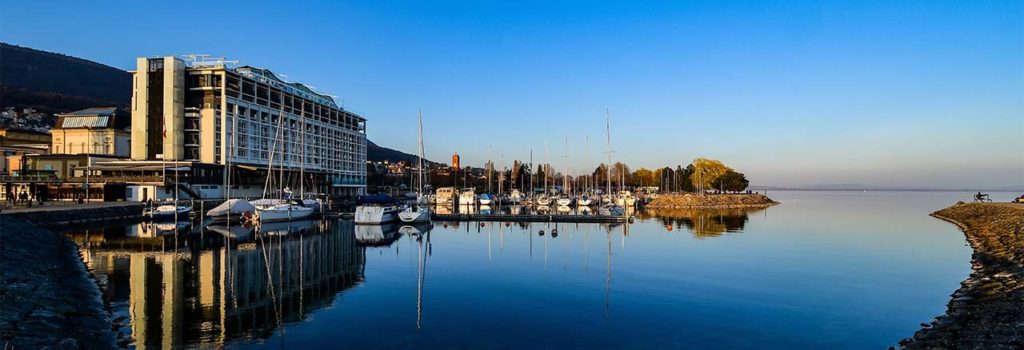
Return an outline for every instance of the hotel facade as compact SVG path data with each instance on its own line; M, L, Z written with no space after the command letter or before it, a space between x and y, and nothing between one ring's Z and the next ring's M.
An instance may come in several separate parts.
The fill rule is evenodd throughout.
M237 66L223 60L207 60L194 56L187 60L174 57L138 58L133 77L133 89L131 111L131 164L168 164L180 169L187 167L192 179L206 179L207 184L194 184L194 192L205 198L226 197L229 189L232 197L257 196L263 192L268 174L273 177L271 192L288 187L297 194L300 188L305 192L334 196L360 195L366 192L366 120L361 116L338 106L332 97L318 92L303 84L285 81L269 70L247 66ZM140 198L129 193L128 200ZM209 179L223 179L215 184Z

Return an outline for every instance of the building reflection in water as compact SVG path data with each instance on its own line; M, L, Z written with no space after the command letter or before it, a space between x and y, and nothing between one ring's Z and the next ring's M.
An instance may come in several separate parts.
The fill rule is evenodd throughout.
M84 260L99 282L116 318L123 317L138 349L169 348L183 346L220 347L236 339L264 339L277 332L283 332L282 325L303 320L312 311L329 305L337 294L362 282L365 263L365 249L357 245L351 221L304 221L263 225L258 228L178 224L157 226L149 223L67 232L68 236L80 246Z
M741 232L749 218L749 214L760 212L768 208L730 208L726 209L647 209L640 212L638 216L643 219L654 219L659 221L667 228L672 230L685 227L697 238L718 237L725 233Z

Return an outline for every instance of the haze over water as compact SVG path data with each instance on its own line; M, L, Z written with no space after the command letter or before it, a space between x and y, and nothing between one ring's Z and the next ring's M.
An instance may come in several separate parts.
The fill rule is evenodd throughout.
M955 192L843 192L776 191L769 194L783 204L763 210L661 211L644 213L631 225L559 224L553 238L554 224L511 225L437 222L427 237L402 234L392 228L356 227L345 221L290 223L264 227L264 234L220 230L156 236L133 225L69 233L104 287L116 317L125 316L123 331L143 337L135 345L212 345L225 342L230 348L289 348L334 346L400 348L421 347L520 348L538 345L610 348L719 347L800 348L882 348L914 333L921 323L943 313L950 294L970 272L970 251L957 228L926 214L971 194Z

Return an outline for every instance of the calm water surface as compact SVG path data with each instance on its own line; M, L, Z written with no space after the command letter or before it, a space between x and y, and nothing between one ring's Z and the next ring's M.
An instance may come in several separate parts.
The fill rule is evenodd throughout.
M970 250L956 227L926 215L971 194L951 192L838 192L772 191L769 195L783 204L763 210L647 211L631 225L566 224L436 223L432 228L360 227L345 221L315 221L266 225L258 232L242 227L206 227L198 224L179 228L138 224L69 231L105 291L113 309L137 348L197 347L266 348L352 347L357 348L547 348L570 347L623 348L884 348L913 333L923 323L944 312L949 295L969 273Z

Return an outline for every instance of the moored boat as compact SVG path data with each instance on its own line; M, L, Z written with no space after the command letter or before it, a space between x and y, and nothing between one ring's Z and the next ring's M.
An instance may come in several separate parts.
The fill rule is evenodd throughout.
M249 202L242 199L230 199L206 212L206 217L212 219L214 223L224 222L239 222L249 220L256 213L256 207Z

